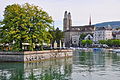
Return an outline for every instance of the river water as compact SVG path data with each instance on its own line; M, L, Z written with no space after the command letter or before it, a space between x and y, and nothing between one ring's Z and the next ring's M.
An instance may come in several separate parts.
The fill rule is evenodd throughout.
M120 53L107 53L99 51L95 52L85 52L75 51L72 58L59 59L46 61L33 63L0 63L0 80L120 80Z

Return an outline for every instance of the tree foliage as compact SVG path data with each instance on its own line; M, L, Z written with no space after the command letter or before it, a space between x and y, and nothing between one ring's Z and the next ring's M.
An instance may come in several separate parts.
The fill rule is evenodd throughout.
M85 46L86 42L86 40L82 40L82 45Z
M63 31L59 30L59 28L56 28L56 30L51 30L51 31L49 31L51 34L53 38L51 39L51 43L54 44L55 41L58 43L58 45L60 44L60 39L62 41L62 39L64 38L64 34L63 34ZM59 46L58 47L59 47Z
M82 40L82 45L84 46L86 46L84 45L89 46L93 43L92 40Z
M99 40L99 43L102 44L106 44L106 40Z
M99 43L104 44L106 44L111 47L119 47L120 45L120 40L118 39L111 39L107 40L100 40Z
M22 43L29 43L29 45L30 43L29 50L33 50L35 45L37 44L42 45L44 44L42 43L49 43L51 38L52 38L51 34L49 34L48 30L52 29L51 23L54 21L52 20L51 16L49 16L47 12L46 12L41 8L37 6L28 4L29 3L25 3L24 5L15 4L7 6L5 9L4 14L4 18L2 22L0 23L4 26L0 28L1 31L0 36L1 39L0 42L2 42L2 43L11 45L13 49L18 51L22 50L22 45L23 47Z
M82 33L80 36L80 40L84 40L84 39L87 34Z

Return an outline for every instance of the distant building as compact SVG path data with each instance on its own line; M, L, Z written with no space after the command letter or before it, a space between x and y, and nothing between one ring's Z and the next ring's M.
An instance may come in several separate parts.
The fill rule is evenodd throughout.
M113 38L112 33L112 29L104 27L100 27L96 29L93 36L94 36L93 42L94 41L96 42L100 40L105 40L112 39Z
M120 32L116 33L116 35L115 39L120 39Z
M67 11L65 11L63 22L63 26L64 36L65 47L70 47L75 44L77 44L78 47L79 45L78 46L79 43L77 42L79 42L77 37L77 39L76 40L78 41L73 41L72 41L74 37L74 40L75 40L75 37L78 36L78 37L83 33L87 34L85 33L89 34L87 33L94 33L95 29L95 26L93 25L91 25L91 19L90 17L89 25L81 26L72 26L72 21L70 11L68 14Z
M113 38L114 39L120 39L119 35L120 37L120 28L117 28L112 30Z

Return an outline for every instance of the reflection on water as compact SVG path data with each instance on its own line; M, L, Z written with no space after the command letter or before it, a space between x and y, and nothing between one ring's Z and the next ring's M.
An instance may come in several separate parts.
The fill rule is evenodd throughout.
M74 52L77 54L74 54L73 60L72 75L72 79L75 80L120 80L120 53L116 54L117 53L106 53L99 51L101 52L92 52L94 53L89 52L85 53L86 52L81 52L77 51L79 52Z
M71 69L72 71L72 58L68 58L66 59L52 60L48 61L33 63L0 63L0 80L69 80L72 72Z
M86 52L75 51L73 57L74 58L69 58L63 59L53 60L41 62L33 63L0 63L0 80L120 80L120 54L114 53L95 52L92 53Z

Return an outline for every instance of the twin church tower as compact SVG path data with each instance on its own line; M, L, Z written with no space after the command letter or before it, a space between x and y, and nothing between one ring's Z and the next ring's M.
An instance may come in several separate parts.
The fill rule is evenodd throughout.
M65 11L63 22L63 27L64 25L63 30L63 31L70 30L72 25L72 21L70 11L68 14L67 11Z
M91 25L91 18L90 16L89 25L81 26L72 26L72 24L71 13L69 12L68 14L67 11L65 11L63 20L63 24L64 38L65 45L66 47L77 46L78 48L79 44L79 38L82 33L86 34L87 32L87 34L91 33L89 34L94 33L95 27L94 25Z

